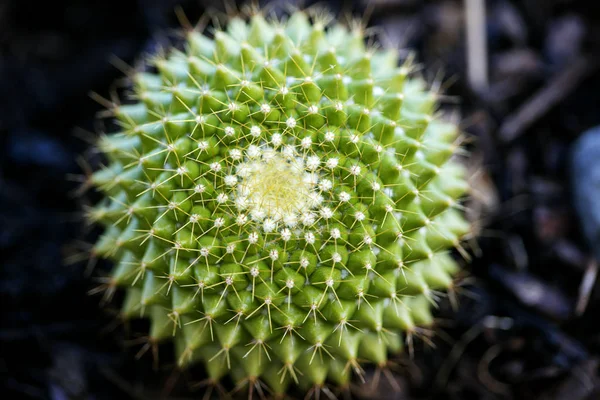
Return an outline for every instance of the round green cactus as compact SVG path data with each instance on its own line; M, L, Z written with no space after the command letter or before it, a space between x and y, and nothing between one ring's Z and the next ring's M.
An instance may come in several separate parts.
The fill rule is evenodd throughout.
M180 367L201 361L213 383L228 374L237 384L263 382L277 395L293 384L305 390L331 383L346 387L354 374L361 374L361 363L385 366L389 354L401 351L404 339L421 326L432 325L433 291L451 288L458 266L449 253L469 230L457 201L468 189L462 167L451 158L457 152L458 127L436 116L436 97L419 78L411 77L411 64L398 65L397 53L367 47L363 28L328 23L328 19L294 11L285 22L266 19L258 13L246 21L232 17L225 31L217 30L211 38L196 32L189 33L184 51L172 50L167 57L155 57L151 62L155 72L139 72L134 77L134 102L114 108L122 132L100 137L99 146L109 165L93 174L91 181L106 197L88 213L91 219L107 227L92 252L115 262L109 285L127 290L122 310L123 318L148 318L151 322L150 338L156 342L173 340Z

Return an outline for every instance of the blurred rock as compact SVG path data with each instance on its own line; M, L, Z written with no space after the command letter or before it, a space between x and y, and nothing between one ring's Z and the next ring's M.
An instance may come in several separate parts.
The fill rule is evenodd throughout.
M542 62L538 54L533 50L529 48L518 48L513 50L502 52L494 57L492 65L493 69L492 71L494 80L514 79L518 78L527 79L534 77L542 72L543 66Z
M548 28L548 32L544 46L545 53L552 66L559 69L573 60L580 54L582 43L586 33L586 26L581 16L574 14L569 14L556 19L549 24Z
M589 244L597 259L600 259L600 125L586 132L574 143L571 156L571 182L573 189L575 206L580 218L583 230Z
M27 130L13 133L8 140L8 155L13 163L14 161L20 168L24 167L33 166L45 168L54 168L63 171L65 171L74 166L74 157L57 138L47 136L45 132L41 132L34 130Z
M522 46L526 44L528 38L527 25L518 10L516 6L507 1L500 1L492 6L490 14L493 26L497 26L500 33L510 39L514 43L519 46Z
M501 284L510 292L523 304L545 315L557 320L564 320L568 319L572 311L572 303L568 297L564 294L560 288L546 283L539 279L535 276L524 272L514 272L499 265L492 265L490 268L490 275Z
M82 350L69 344L59 343L54 354L53 366L48 371L50 378L54 384L50 387L53 399L86 398L87 387Z

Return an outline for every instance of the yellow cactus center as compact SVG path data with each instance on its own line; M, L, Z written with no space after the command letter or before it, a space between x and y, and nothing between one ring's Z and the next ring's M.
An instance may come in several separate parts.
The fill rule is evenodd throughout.
M238 206L248 209L252 218L256 220L272 219L274 223L281 221L290 226L295 226L301 214L311 209L318 204L318 193L314 190L316 177L305 169L304 164L301 158L289 157L285 158L281 155L273 151L267 151L262 153L262 159L243 163L237 168L237 175L243 179L238 187L238 196L237 200Z

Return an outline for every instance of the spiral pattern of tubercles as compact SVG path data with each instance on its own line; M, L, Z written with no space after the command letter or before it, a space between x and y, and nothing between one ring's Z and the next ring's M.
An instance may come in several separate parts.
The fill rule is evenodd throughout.
M98 145L110 163L93 175L92 182L107 196L88 213L91 219L107 226L93 253L116 261L110 282L127 290L122 312L125 318L145 317L151 320L150 336L154 341L173 340L180 367L202 361L214 381L229 373L236 382L264 381L274 393L283 393L291 383L306 389L328 382L345 386L365 361L384 367L389 353L401 350L404 335L432 322L433 291L451 287L458 266L449 253L469 230L457 203L468 188L462 167L453 160L459 133L456 126L435 117L436 98L419 78L409 77L410 65L399 66L395 52L366 48L363 29L324 24L325 18L310 18L303 12L294 12L286 22L268 21L258 14L246 21L232 18L226 31L216 31L213 38L190 32L185 51L172 51L168 57L152 60L157 72L137 73L134 88L136 102L118 107L115 112L123 131L102 137Z

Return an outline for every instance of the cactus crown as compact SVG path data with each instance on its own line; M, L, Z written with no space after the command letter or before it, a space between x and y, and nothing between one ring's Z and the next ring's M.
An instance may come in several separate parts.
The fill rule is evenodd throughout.
M110 163L92 175L92 183L107 196L88 213L91 219L107 226L93 253L116 261L110 284L127 289L122 311L123 318L149 317L153 341L174 340L179 366L202 361L213 382L228 374L238 383L264 381L273 392L282 394L291 383L306 389L331 382L345 387L354 373L361 373L360 361L385 366L389 352L400 352L404 335L412 333L417 325L431 325L432 290L449 288L458 267L448 252L469 229L456 203L468 188L461 167L450 157L455 153L458 127L435 117L436 98L420 79L409 77L410 63L399 67L396 52L366 48L363 29L325 24L323 18L310 19L305 12L294 12L286 22L268 21L257 13L248 22L231 18L226 31L216 31L213 38L190 32L184 52L172 50L169 56L152 60L156 71L135 74L135 102L115 109L122 131L101 137L98 145Z

